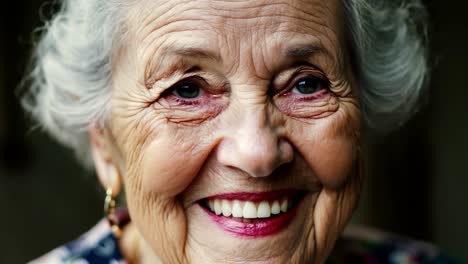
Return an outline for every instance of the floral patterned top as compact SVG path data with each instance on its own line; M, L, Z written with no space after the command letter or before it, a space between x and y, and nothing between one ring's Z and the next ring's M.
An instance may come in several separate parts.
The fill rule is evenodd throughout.
M120 251L118 245L118 241L112 232L108 220L102 220L95 226L76 240L58 248L35 260L28 263L30 264L126 264Z
M441 253L438 249L431 245L424 243L396 237L365 228L351 228L354 230L349 231L345 231L344 235L337 241L335 248L327 262L328 264L343 263L386 264L452 264L461 263ZM76 240L58 248L37 259L29 263L31 264L125 264L126 262L123 258L118 246L117 240L113 234L107 221L103 219L94 227Z

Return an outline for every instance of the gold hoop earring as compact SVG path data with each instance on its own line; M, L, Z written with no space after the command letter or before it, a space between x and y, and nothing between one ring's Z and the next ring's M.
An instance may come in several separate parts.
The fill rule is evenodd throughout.
M117 238L120 238L122 233L120 228L119 225L116 213L116 202L113 196L113 192L112 188L108 187L106 191L106 194L104 206L104 212L109 223L112 231Z

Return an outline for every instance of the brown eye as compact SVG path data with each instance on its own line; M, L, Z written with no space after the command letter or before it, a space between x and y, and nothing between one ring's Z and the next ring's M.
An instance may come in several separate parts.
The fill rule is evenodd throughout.
M183 81L178 83L173 86L173 93L177 96L184 99L193 99L198 97L201 93L201 89L198 83L197 82L186 80L188 81Z
M295 84L292 90L293 93L306 94L312 94L325 88L326 84L324 83L326 82L321 79L316 77L306 77L299 79Z

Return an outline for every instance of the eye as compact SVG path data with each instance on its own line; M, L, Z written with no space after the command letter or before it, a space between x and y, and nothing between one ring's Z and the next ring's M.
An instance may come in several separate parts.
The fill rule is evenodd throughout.
M305 77L298 80L293 87L292 91L293 93L306 94L313 94L325 88L327 86L326 85L325 81L317 77Z
M199 97L202 92L202 90L197 82L192 80L185 80L187 81L182 81L174 85L172 90L175 95L181 98L186 99L193 99Z

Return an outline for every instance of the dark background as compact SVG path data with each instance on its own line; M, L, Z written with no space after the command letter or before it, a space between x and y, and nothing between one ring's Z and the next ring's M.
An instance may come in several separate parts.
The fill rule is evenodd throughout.
M414 118L403 128L386 136L372 136L367 139L368 148L365 187L360 206L352 222L375 227L414 238L430 241L441 247L448 253L468 261L468 111L467 107L468 91L468 23L467 2L451 0L431 0L426 2L431 15L432 77L428 102ZM3 2L0 29L0 264L22 263L74 238L95 224L102 216L102 206L104 195L93 174L84 170L78 165L70 151L60 146L39 130L31 130L31 124L22 112L13 93L21 79L31 47L33 28L40 26L40 16L51 17L50 4L44 8L42 14L38 11L45 0L24 0Z

